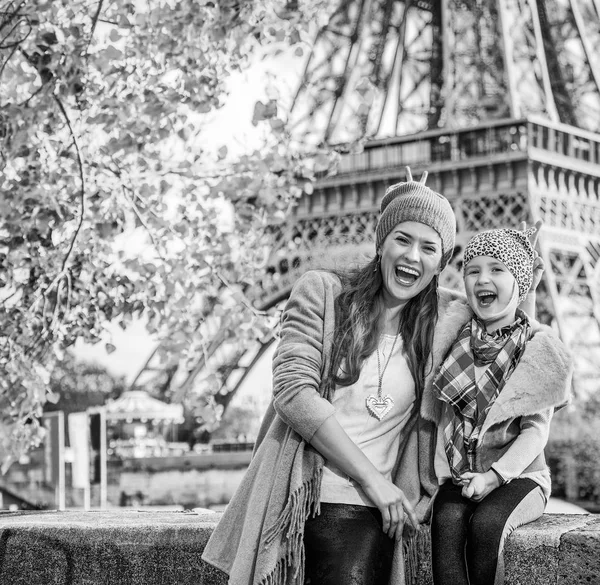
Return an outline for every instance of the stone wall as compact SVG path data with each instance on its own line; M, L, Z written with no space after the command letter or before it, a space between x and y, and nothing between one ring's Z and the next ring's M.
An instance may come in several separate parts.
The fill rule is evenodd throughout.
M221 573L203 563L200 555L220 515L213 513L111 511L99 512L67 512L0 512L0 583L14 585L184 585L225 585L225 578ZM552 515L548 514L541 519L516 531L509 540L506 550L506 585L551 585L600 584L600 515ZM431 581L428 563L428 543L425 535L421 543L419 585L429 585Z

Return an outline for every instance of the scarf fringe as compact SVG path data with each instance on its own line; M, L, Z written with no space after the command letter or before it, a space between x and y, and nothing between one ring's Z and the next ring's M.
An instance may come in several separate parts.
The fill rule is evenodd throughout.
M293 581L302 584L304 580L305 551L304 546L304 523L310 515L316 515L320 513L320 491L322 475L322 467L315 472L313 477L305 482L291 494L285 507L274 525L265 531L265 547L270 546L278 536L284 535L284 553L270 573L261 579L260 585L279 585L288 582L288 575ZM289 575L288 572L293 569L293 573Z

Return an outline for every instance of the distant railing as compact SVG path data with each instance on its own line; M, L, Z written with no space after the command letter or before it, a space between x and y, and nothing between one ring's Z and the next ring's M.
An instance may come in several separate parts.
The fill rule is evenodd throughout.
M526 153L529 146L549 151L588 162L600 163L600 136L568 126L543 121L537 120L520 120L498 121L466 129L430 131L403 137L398 137L368 142L362 152L344 155L341 159L338 175L398 167L406 165L415 166L447 162L457 162L484 157L515 153Z
M600 136L568 126L560 125L554 125L536 122L529 122L529 141L531 146L537 148L553 152L557 154L574 158L579 160L596 164L600 164Z
M251 451L252 451L254 447L254 442L224 442L211 442L212 452L216 453L223 452Z
M511 121L474 127L469 129L429 131L413 135L369 142L362 153L349 154L341 158L339 174L374 170L405 165L415 166L446 161L453 162L474 158L526 150L527 121Z

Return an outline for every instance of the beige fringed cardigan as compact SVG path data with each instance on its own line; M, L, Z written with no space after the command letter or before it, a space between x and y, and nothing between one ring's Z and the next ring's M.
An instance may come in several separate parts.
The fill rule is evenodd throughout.
M329 367L334 326L334 300L340 289L340 280L329 272L309 271L296 282L283 314L280 340L273 362L273 399L263 421L251 463L239 487L207 544L202 559L228 574L231 585L302 585L304 580L304 553L303 536L305 519L319 510L323 458L310 446L310 440L326 419L334 414L334 407L322 394L321 379ZM421 416L414 415L407 426L398 455L394 481L404 492L422 522L428 517L430 500L437 487L433 466L435 446L435 421L439 419L439 402L429 398L433 376L461 327L472 315L461 294L439 288L438 318L425 394L429 399L422 401ZM390 585L402 585L413 578L415 567L411 565L405 572L405 554L409 548L405 541L405 546L397 546ZM407 560L414 560L414 546Z

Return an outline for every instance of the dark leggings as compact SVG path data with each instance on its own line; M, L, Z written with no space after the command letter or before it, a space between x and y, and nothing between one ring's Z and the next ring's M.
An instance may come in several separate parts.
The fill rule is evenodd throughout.
M305 584L313 585L388 585L394 549L394 541L383 532L381 514L377 508L356 505L321 503L321 514L306 521L304 539L306 554L305 572L306 576Z
M443 484L434 500L431 529L432 547L432 562L433 582L437 585L493 585L498 563L498 555L503 532L509 518L518 505L530 492L538 487L536 483L529 479L517 479L499 487L478 503L461 496L461 486L455 486L450 480Z

